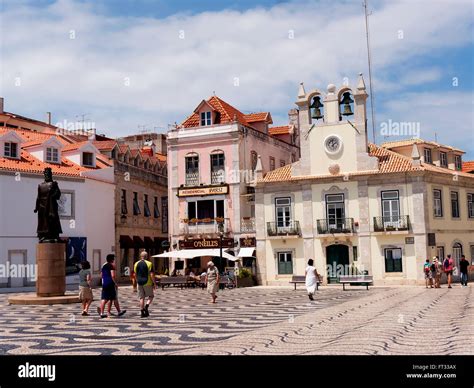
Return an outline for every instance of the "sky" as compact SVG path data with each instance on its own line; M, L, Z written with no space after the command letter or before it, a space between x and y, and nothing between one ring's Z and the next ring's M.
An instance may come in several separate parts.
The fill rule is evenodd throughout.
M325 91L329 82L340 86L346 81L355 86L358 74L362 71L368 86L368 68L362 0L305 0L283 1L261 0L220 1L216 0L0 0L0 94L5 100L5 110L44 121L48 110L52 112L53 124L71 128L81 121L97 128L97 132L116 137L147 130L165 132L170 124L182 122L202 100L215 94L244 112L271 111L275 126L286 124L288 110L294 108L299 84L303 81L307 91L317 88ZM371 0L369 5L376 143L416 136L466 150L465 160L474 159L474 56L473 3L468 0ZM396 133L397 123L413 130L404 137ZM388 134L381 129L393 128Z

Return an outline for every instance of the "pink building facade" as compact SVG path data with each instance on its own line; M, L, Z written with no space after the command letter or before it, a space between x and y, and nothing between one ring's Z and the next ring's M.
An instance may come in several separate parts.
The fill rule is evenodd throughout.
M168 132L169 212L169 228L171 249L194 249L219 248L221 244L231 254L238 255L242 248L247 248L247 257L242 257L242 265L252 267L252 248L255 248L255 213L254 188L257 174L263 174L274 169L293 162L299 159L299 145L298 116L296 112L290 111L290 125L271 128L272 120L270 113L266 112L244 114L215 95L207 100L203 100L183 123ZM170 266L181 271L185 268L192 268L195 272L204 268L210 257L196 257ZM231 263L214 258L217 265L222 270Z

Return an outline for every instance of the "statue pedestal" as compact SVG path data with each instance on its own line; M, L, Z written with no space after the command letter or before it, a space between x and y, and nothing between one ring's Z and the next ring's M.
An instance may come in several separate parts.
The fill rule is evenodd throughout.
M64 296L66 289L65 249L65 243L37 243L37 250L36 260L37 266L37 272L36 289L38 297Z

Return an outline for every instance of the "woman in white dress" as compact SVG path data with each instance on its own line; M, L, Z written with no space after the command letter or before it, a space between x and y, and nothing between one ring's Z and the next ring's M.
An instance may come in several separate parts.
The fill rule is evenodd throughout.
M309 299L314 301L313 294L315 293L316 289L317 283L319 276L316 269L313 265L314 263L313 259L309 259L308 261L308 265L305 270L305 285L307 289Z

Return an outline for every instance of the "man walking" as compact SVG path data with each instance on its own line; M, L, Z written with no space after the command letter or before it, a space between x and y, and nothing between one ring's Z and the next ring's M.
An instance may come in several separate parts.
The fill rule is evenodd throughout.
M469 262L466 260L465 255L462 255L461 258L459 265L460 267L460 276L461 284L463 287L467 287L468 277L468 270Z
M126 313L126 310L121 310L120 307L117 296L117 287L115 275L115 254L108 254L106 258L106 263L102 267L101 271L102 281L102 290L101 303L97 310L101 318L107 318L108 315L104 313L105 305L109 303L108 311L110 315L111 303L113 302L118 313L118 316L121 316Z
M134 274L138 287L138 292L140 303L141 314L141 318L149 317L149 307L153 300L154 296L154 291L156 287L155 279L155 275L152 263L147 260L148 254L144 251L140 253L140 259L134 266ZM145 298L149 298L148 299L145 305Z

